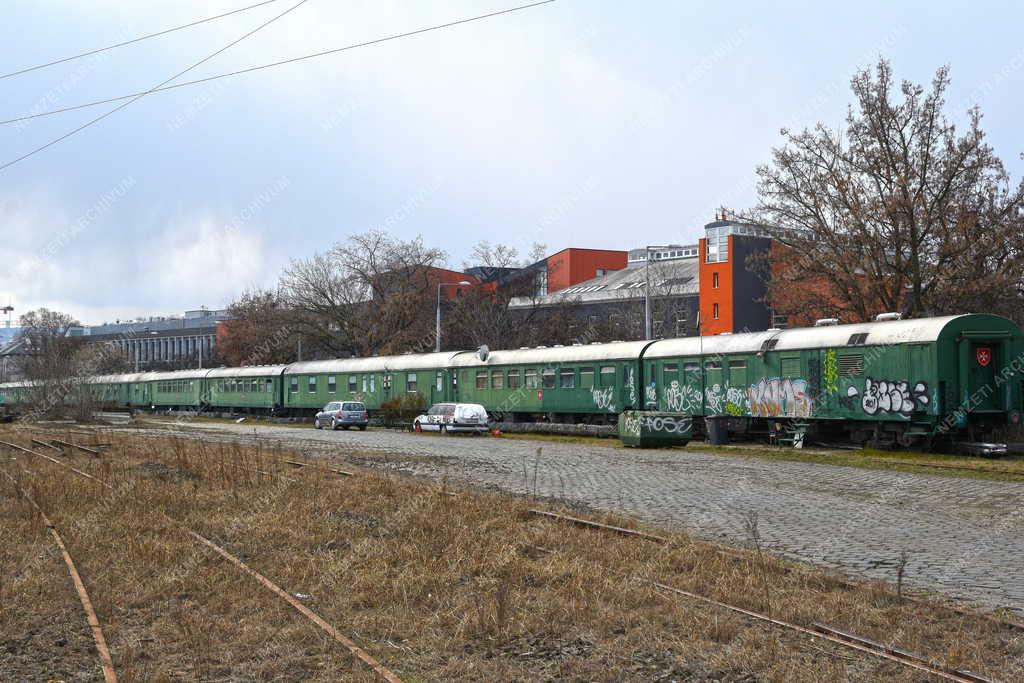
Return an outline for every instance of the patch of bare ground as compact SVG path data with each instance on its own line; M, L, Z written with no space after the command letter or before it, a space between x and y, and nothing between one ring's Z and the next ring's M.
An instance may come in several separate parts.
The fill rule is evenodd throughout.
M1001 680L1024 680L1024 633L975 615L956 614L936 603L902 601L885 585L851 585L831 574L752 553L728 553L678 533L652 532L670 538L666 545L568 525L529 514L531 500L466 490L452 496L430 484L370 471L346 477L317 466L295 468L280 461L293 453L244 445L106 433L101 457L69 451L59 459L114 484L114 492L43 459L0 448L0 464L33 495L65 537L103 625L118 673L123 680L374 680L373 673L274 594L181 532L175 520L219 544L270 578L406 680L756 681L923 680L921 672L658 590L651 579L805 626L822 623ZM20 679L94 680L100 677L81 607L33 509L21 500L7 478L0 478L0 511L3 515L0 669ZM32 448L27 430L0 427L0 439ZM635 529L633 521L604 515L598 520ZM67 438L89 446L89 436Z

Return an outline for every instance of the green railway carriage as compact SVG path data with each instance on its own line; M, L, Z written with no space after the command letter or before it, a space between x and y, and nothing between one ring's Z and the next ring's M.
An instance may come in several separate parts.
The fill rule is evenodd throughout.
M579 421L614 422L621 411L634 405L638 399L641 386L638 361L649 342L620 342L458 354L451 364L457 375L457 401L482 404L500 420L522 421L540 414L553 421Z
M236 408L259 412L275 412L283 406L282 399L283 373L287 366L283 365L265 365L233 368L222 368L211 370L206 374L203 398L203 404L213 409Z
M158 408L175 408L196 409L202 404L205 386L205 380L208 370L187 370L185 371L157 372L146 373L137 381L146 385L151 406Z
M434 353L300 362L289 365L285 370L283 404L287 410L304 413L318 410L331 401L351 399L364 402L368 410L378 410L386 403L399 399L428 406L433 403L453 400L455 392L454 375L450 366L453 358L466 352L442 352Z
M657 341L643 353L644 407L696 416L728 416L737 428L794 425L805 432L842 433L859 442L896 443L905 446L930 443L934 438L957 433L989 433L995 426L1020 423L1024 390L1024 339L1019 328L1009 320L992 315L965 315L936 318L887 321Z
M106 406L117 407L128 407L131 403L131 391L132 385L140 381L143 376L142 372L132 374L94 376L90 381L95 399Z

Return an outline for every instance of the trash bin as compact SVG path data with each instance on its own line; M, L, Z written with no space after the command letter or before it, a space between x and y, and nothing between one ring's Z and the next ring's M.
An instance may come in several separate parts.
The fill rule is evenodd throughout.
M728 428L728 416L710 416L705 418L705 423L707 427L707 435L708 443L712 445L723 445L729 443Z

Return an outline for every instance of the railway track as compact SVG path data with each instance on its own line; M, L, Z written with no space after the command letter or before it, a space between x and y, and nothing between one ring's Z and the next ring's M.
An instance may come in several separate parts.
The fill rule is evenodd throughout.
M162 513L165 518L196 543L212 551L283 600L300 614L319 628L333 640L345 647L350 653L373 671L380 679L389 683L403 683L399 677L366 651L315 612L303 604L270 579L221 546L166 514ZM112 484L46 455L10 442L0 441L0 445L20 452L38 457L100 484L109 490L115 489ZM103 639L100 659L104 661L104 673L108 683L117 680L106 644ZM89 604L88 610L90 627L95 622L94 636L103 637L87 596L83 596L83 605ZM57 535L51 523L44 517L46 525ZM76 588L80 583L80 577L76 582ZM70 563L70 555L65 560ZM17 482L5 472L6 476ZM100 651L100 642L96 647ZM42 510L36 507L42 515Z
M995 683L992 679L967 671L951 669L920 655L820 624L814 624L809 627L779 619L770 615L678 588L662 582L638 576L623 576L629 580L639 581L653 586L664 592L680 596L735 613L760 622L805 635L826 640L834 644L897 663L908 668L926 672L940 679L962 683ZM561 521L593 530L613 533L659 543L667 543L669 539L636 530L598 523L571 516L534 509L529 509L531 515L551 520ZM1024 625L998 620L1005 627L1024 630ZM558 551L534 546L535 549L545 554L552 554Z
M772 616L685 590L665 583L634 575L626 578L647 583L665 594L683 597L720 609L731 611L753 620L810 637L824 640L835 645L899 664L908 668L927 673L942 680L972 683L992 683L990 679L969 671L951 669L926 657L849 633L824 624L803 625L785 621ZM551 520L568 522L578 526L619 534L661 544L670 543L669 538L636 530L613 526L541 510L530 510L531 514ZM307 462L268 456L268 459L298 467L311 467L350 476L355 473ZM337 637L329 631L330 624L317 622L314 615L307 617L372 668L376 669L349 646L359 647L335 630ZM271 582L265 584L258 574L249 574L300 612L307 608ZM975 617L982 617L1009 628L1024 629L1024 625L992 618L986 615L941 605L934 605ZM199 543L205 545L228 561L232 561L230 553L190 530L185 530ZM48 460L86 476L90 476L61 462L17 445L0 442ZM746 560L751 559L747 554L735 551L720 549L722 553ZM242 563L238 568L247 573L251 570ZM536 548L545 553L557 552L548 549ZM386 680L398 680L387 678L377 671Z
M62 537L55 526L40 506L20 485L8 472L4 471L4 475L14 486L18 492L38 513L60 552L80 601L88 623L100 663L101 669L106 683L117 683L117 678L108 646L101 626L84 583Z

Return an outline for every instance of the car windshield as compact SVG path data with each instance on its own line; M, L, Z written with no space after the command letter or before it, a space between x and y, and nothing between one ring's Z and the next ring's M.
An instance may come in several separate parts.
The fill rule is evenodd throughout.
M339 409L339 407L337 403L330 403L325 406L324 411L325 412L329 412L334 411Z
M452 404L439 404L432 406L427 415L453 415L455 406Z
M343 404L342 409L346 411L361 411L365 410L364 404L356 402L351 402Z

